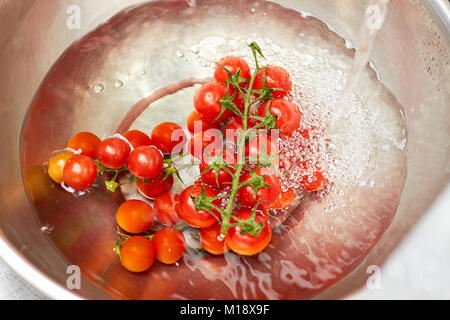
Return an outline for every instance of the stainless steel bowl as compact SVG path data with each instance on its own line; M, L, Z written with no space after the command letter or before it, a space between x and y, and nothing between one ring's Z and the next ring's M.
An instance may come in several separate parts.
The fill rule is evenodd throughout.
M28 200L23 180L32 181L36 188L32 194L43 199L49 192L47 183L37 171L25 170L23 178L20 165L19 142L22 125L31 102L44 77L53 64L69 45L121 10L139 2L134 0L106 1L0 0L0 67L4 76L0 88L0 108L3 120L0 128L4 143L0 166L2 174L0 180L0 253L3 259L18 273L34 286L52 298L91 298L98 299L111 297L101 286L82 280L81 289L72 291L66 288L68 262L57 251L41 230L41 226ZM444 0L392 0L385 25L377 39L371 59L376 67L382 81L404 107L408 131L407 178L397 215L387 231L360 266L344 279L320 295L319 298L342 298L363 286L367 278L366 267L373 264L381 265L410 229L427 211L431 203L449 183L450 159L448 142L450 118L450 14L449 3ZM356 39L364 12L365 1L351 0L336 1L320 0L280 0L275 2L292 9L308 12L326 22L345 38L352 40ZM79 29L67 28L68 8L75 4L82 9L82 22Z

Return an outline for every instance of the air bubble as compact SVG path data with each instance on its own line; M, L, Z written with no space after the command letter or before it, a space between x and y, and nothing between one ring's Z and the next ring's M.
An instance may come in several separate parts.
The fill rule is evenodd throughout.
M179 50L177 51L176 52L176 56L179 58L183 58L185 54L184 53L183 51Z
M124 85L123 81L119 80L116 80L114 83L114 87L116 88L120 88Z
M103 92L104 92L105 88L105 85L102 83L99 83L95 84L92 88L93 92L99 94Z
M41 232L48 234L52 233L54 229L54 226L50 224L44 224L40 229Z

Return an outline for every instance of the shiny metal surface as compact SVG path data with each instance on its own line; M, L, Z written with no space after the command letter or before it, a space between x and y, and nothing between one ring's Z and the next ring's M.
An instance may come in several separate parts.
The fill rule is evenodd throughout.
M107 294L84 280L80 289L72 292L65 288L67 276L66 269L67 265L40 230L41 226L28 202L22 182L19 153L19 138L22 124L31 101L46 73L61 54L70 44L122 9L140 1L102 1L2 0L0 6L0 65L3 72L3 80L0 86L0 110L2 117L1 135L5 141L0 164L2 175L0 179L0 200L2 207L0 214L0 252L5 261L28 281L52 298L110 298ZM332 288L321 294L318 298L342 298L363 286L367 278L366 269L369 264L381 265L410 229L426 212L431 203L449 182L449 164L450 159L448 142L450 117L449 100L450 48L449 12L447 0L420 1L392 0L385 26L375 44L371 60L376 67L382 80L404 107L408 130L408 174L399 209L395 219L388 230L360 267ZM275 1L287 7L308 12L326 22L347 39L355 40L363 14L364 1L348 0L342 1L314 0L294 1ZM42 198L51 193L43 176L36 171L28 170L23 177L37 187L34 193ZM67 7L77 3L82 11L81 29L67 29Z

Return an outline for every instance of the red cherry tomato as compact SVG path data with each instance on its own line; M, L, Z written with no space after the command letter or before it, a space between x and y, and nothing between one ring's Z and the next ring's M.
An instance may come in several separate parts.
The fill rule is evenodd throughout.
M221 122L227 119L232 115L232 111L228 109L218 118L221 112L222 108L220 102L225 95L227 91L227 86L221 83L217 82L211 82L200 87L197 91L194 97L194 106L197 112L201 113L201 117L207 121L214 122ZM230 89L227 95L231 97L232 93Z
M194 134L198 132L205 131L209 129L220 129L220 125L217 123L212 123L208 121L206 121L202 119L200 114L195 110L189 115L189 116L187 120L187 126L190 133Z
M229 247L233 251L238 254L243 255L251 256L259 253L267 247L271 240L272 235L272 231L268 220L259 210L256 213L255 221L261 224L264 226L261 232L257 237L253 235L249 234L241 234L241 226L233 227L228 230L226 237L226 242ZM241 220L248 220L252 214L252 210L241 210L234 215L234 216ZM237 222L232 219L231 220L232 224Z
M135 148L142 146L148 146L152 145L152 142L148 135L147 135L141 131L137 130L131 130L122 135L129 141L131 145Z
M229 56L230 57L225 57L220 60L215 67L214 78L217 82L221 82L225 83L230 79L229 74L222 68L224 68L233 74L236 74L237 70L240 69L240 74L238 75L242 78L249 80L251 79L251 75L249 66L245 60L239 57ZM245 86L249 82L242 82L239 86Z
M220 130L214 129L209 129L209 130L197 133L193 135L189 143L189 149L191 154L196 158L200 160L207 154L211 154L215 149L222 150L223 148L223 136Z
M300 164L304 169L305 173L302 177L302 182L301 180L300 185L302 189L310 192L314 192L324 190L328 183L327 179L324 176L321 170L317 166L313 169L308 169L307 165L304 162Z
M201 244L203 248L208 252L214 255L221 255L229 251L229 247L226 243L225 238L221 238L221 224L217 223L212 226L205 228L200 229Z
M292 88L292 83L290 79L289 73L281 67L273 66L267 66L267 69L260 70L256 75L254 84L253 89L258 90L263 88L263 76L265 73L266 83L267 87L274 89L276 88L283 89L283 91L279 90L273 92L273 98L281 98L285 96L291 92Z
M233 102L239 110L243 113L244 113L245 109L245 100L244 98L238 90L236 93L235 99L234 97ZM248 85L248 83L245 84Z
M116 221L120 228L121 228L127 232L135 234L144 232L150 228L153 224L154 220L154 212L152 207L147 203L143 201L139 200L128 200L121 205L118 209L116 213Z
M142 272L150 268L154 261L155 255L155 251L154 246L150 240L142 236L135 236L126 240L123 244L120 249L121 262L124 267L128 270L132 272Z
M182 258L186 250L186 244L185 239L183 233L179 230L175 228L164 228L155 233L152 242L155 247L155 251L156 259L161 262L165 264L173 264Z
M76 155L69 159L66 163L64 167L63 174L63 179L65 184L72 188L76 190L84 190L89 188L95 182L97 175L97 166L94 160L88 156L82 155Z
M130 155L127 162L128 168L131 173L136 177L145 179L154 178L160 174L163 169L164 161L162 154L159 150L152 146L142 146L133 150Z
M101 141L95 134L88 132L80 132L75 135L69 140L68 144L68 148L72 149L76 151L81 150L81 154L94 158L96 157L96 150L98 146Z
M237 155L229 150L225 148L222 150L213 150L209 156L205 156L202 161L199 167L202 179L205 183L217 188L223 189L231 186L231 184L233 177L229 172L234 173L236 169L232 168L237 166ZM219 171L213 168L208 169L212 163L213 166L231 165L232 167L221 168Z
M276 125L279 130L283 136L289 137L299 128L301 115L298 106L291 102L283 99L275 99L270 102L269 111L271 115L277 116ZM260 107L258 112L259 116L264 117L266 116L268 102Z
M242 118L241 118L237 116L236 117L232 117L230 121L228 123L225 128L225 137L227 140L236 141L238 137L240 132L243 132L243 123ZM251 129L252 128L256 125L256 121L254 119L248 118L247 123L247 130Z
M269 209L280 210L284 209L289 206L291 202L295 199L295 193L292 188L287 189L289 190L283 191L281 189L279 198L266 209Z
M264 180L264 184L268 185L268 187L262 187L257 190L255 198L254 190L253 186L249 185L242 187L238 192L238 198L241 203L242 204L253 208L259 201L259 207L262 208L269 206L276 200L277 200L280 194L281 184L280 180L271 169L264 167L255 170L256 175L260 177L265 176ZM251 174L248 172L241 176L240 182L245 182L251 180Z
M248 159L249 164L251 167L257 164L267 165L271 164L275 168L279 168L279 157L278 155L280 151L276 138L276 134L273 139L272 136L265 133L259 132L258 135L251 139L246 146L246 155ZM270 133L276 133L273 129Z
M107 168L114 169L119 169L125 166L129 155L131 151L130 145L127 142L120 138L112 137L104 140L98 145L97 150L97 158L101 164Z
M186 143L187 139L186 135L182 127L175 123L169 122L165 122L156 126L153 130L151 134L151 140L154 146L155 146L165 154L170 154L177 153L181 152L183 148Z
M195 203L193 197L200 197L202 189L202 185L196 184L186 189L181 193L180 198L180 216L185 222L191 226L198 228L205 228L210 226L214 224L218 221L215 217L220 218L220 213L215 210L211 210L214 214L214 215L203 209L197 210L195 208ZM214 189L206 185L203 185L204 190L207 197L216 197L219 193ZM220 207L221 203L220 199L218 199L213 202L217 207Z
M173 185L174 180L172 174L164 180L166 174L162 174L155 178L150 179L146 179L146 181L138 180L136 184L139 192L147 198L152 199L152 200L157 198L163 194L170 191Z
M154 210L157 220L162 224L168 226L175 226L180 224L184 221L179 216L180 209L180 205L179 201L180 197L179 195L168 192L155 199L154 205Z

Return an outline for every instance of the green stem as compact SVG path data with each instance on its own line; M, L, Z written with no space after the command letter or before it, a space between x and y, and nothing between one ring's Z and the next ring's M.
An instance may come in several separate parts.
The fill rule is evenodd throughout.
M245 138L247 134L248 128L248 123L247 125L249 109L252 104L250 101L251 97L251 93L257 74L260 70L259 66L257 65L255 72L254 72L250 81L248 90L246 95L243 95L245 104L245 108L243 118L243 130L242 134L238 139L238 144L237 148L238 156L238 163L232 182L232 187L229 201L226 207L222 212L222 217L221 236L224 238L228 230L232 225L230 221L232 214L233 206L235 202L239 187L241 173L245 166ZM241 89L238 85L238 90L243 94Z

